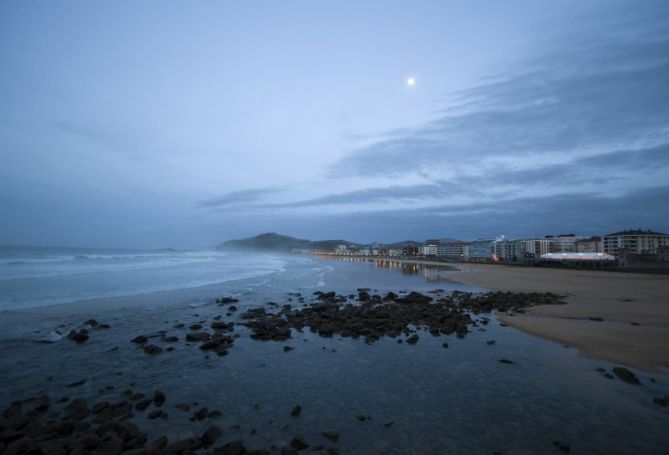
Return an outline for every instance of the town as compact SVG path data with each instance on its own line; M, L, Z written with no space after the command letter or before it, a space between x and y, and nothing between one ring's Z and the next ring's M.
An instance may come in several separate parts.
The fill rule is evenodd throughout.
M450 262L470 262L571 267L577 268L622 269L641 271L669 271L669 234L639 229L616 232L601 236L584 237L573 234L547 235L542 238L512 239L504 235L494 238L463 241L428 239L424 243L412 242L405 242L389 246L378 243L367 245L338 244L333 248L311 249L308 253L321 256L343 256L389 258L419 258Z

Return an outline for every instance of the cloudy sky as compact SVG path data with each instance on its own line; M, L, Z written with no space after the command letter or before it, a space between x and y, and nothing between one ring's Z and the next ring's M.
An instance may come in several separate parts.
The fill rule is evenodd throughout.
M470 239L505 234L516 238L573 232L589 236L632 227L669 231L669 1L537 1L531 0L447 2L269 1L265 2L91 1L29 2L8 0L0 5L0 244L133 247L199 247L271 230L309 239L344 238L354 241L388 241L434 237ZM407 77L415 77L415 86L406 85Z

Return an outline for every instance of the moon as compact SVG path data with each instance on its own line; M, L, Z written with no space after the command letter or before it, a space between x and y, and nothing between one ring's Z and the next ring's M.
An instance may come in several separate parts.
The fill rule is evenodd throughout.
M416 78L412 76L411 76L406 79L406 85L410 87L413 87L416 83Z

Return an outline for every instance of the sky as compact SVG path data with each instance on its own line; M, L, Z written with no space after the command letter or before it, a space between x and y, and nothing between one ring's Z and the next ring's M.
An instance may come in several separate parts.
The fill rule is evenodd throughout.
M26 245L176 248L206 247L222 241L271 231L313 240L340 238L361 242L435 238L472 239L502 235L521 238L568 233L599 235L633 227L669 232L669 1L532 1L304 1L194 2L172 1L61 2L5 0L0 5L0 244Z

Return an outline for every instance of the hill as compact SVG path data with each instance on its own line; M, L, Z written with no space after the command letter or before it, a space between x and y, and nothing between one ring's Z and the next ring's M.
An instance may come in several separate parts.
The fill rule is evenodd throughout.
M216 248L226 250L255 250L285 252L296 250L314 249L333 250L339 245L343 244L356 247L365 247L369 245L352 242L340 239L332 240L324 240L312 241L304 239L300 239L275 233L265 233L256 236L242 239L229 240L219 245ZM392 244L382 245L389 248L401 248L407 246L416 246L420 244L419 242L409 240Z

